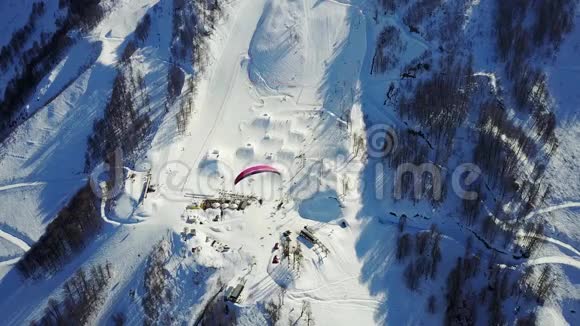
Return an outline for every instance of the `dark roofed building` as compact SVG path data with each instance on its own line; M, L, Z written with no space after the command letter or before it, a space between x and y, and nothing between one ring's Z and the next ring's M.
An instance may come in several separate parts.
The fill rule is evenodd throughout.
M244 285L240 284L238 284L230 293L226 298L227 301L234 302L234 303L237 302L244 288Z

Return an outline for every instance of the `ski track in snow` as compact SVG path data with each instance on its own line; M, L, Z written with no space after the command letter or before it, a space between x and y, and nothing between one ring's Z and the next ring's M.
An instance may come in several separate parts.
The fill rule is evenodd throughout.
M323 298L312 295L308 293L303 293L287 292L288 298L294 301L302 301L306 299L312 301L324 303L329 303L342 305L346 305L354 307L358 309L364 308L371 311L375 311L378 307L384 303L383 301L379 300L368 299L362 298L333 298L331 297L327 298Z
M574 201L569 201L556 205L548 207L537 209L527 214L523 219L527 220L535 216L560 210L568 208L575 208L580 207L580 202ZM580 258L580 251L573 246L569 244L564 242L547 236L543 236L542 239L545 241L549 242L566 249L572 252ZM505 224L514 223L509 221L504 221L503 223ZM499 219L495 218L496 222L502 223ZM492 212L488 209L487 209L488 213Z
M568 208L573 208L580 207L580 202L574 201L569 201L571 202L566 202L556 205L544 208L541 208L529 213L524 219L525 220L529 219L537 215L548 213ZM571 245L562 241L549 237L544 236L543 240L554 244L564 248L572 252L580 258L580 251ZM563 261L572 261L576 264L568 264L578 268L579 263L577 258L571 258L568 256L562 256ZM551 258L556 258L555 256Z
M0 186L0 191L12 190L13 189L28 187L35 187L48 184L46 183L48 182L24 182L26 183L22 183L12 184Z
M2 261L0 261L0 266L9 266L17 263L20 259L20 257L16 257L8 260Z
M89 179L86 177L82 177L76 178L72 177L70 178L66 178L44 181L35 181L16 183L10 184L0 185L0 191L6 191L21 188L29 188L36 187L45 186L51 183L66 182L71 181L69 182L78 181L86 181Z
M526 220L534 216L539 214L543 214L563 209L567 208L571 208L580 207L580 202L572 201L571 202L567 202L557 205L545 208L542 208L534 211L525 216L524 220Z
M310 293L316 292L327 288L333 286L346 282L350 281L354 279L358 279L358 276L352 276L354 277L349 277L341 280L327 283L319 287L311 289L305 290L296 290L288 291L291 293L297 295L304 295Z
M108 218L106 212L106 203L107 201L105 197L101 200L101 206L100 210L101 214L101 218L107 223L114 226L129 225L137 225L142 223L145 221L138 221L140 220L134 221L125 221L121 222Z
M237 67L234 67L234 72L231 77L228 83L228 89L225 96L224 96L219 109L216 115L209 132L205 138L199 151L197 157L192 166L195 168L200 160L202 154L207 147L208 141L211 139L221 117L225 107L225 104L230 97L230 94L234 86L234 82L238 77L240 69L237 69ZM194 170L191 170L183 183L182 192L187 182L190 175ZM243 54L239 57L242 58Z
M546 257L537 258L528 260L525 264L527 266L531 266L543 264L559 264L571 266L580 269L580 259L571 257L563 256L548 256Z
M195 168L200 160L202 155L208 144L208 141L211 139L224 110L226 102L230 98L230 94L234 86L234 83L238 77L240 70L237 66L237 63L241 62L247 53L239 53L240 61L232 63L233 67L228 71L234 71L228 75L229 77L227 89L223 97L218 110L213 119L211 126L202 143L197 153L195 161L191 167ZM216 83L216 69L212 69L211 75L209 79L209 85ZM192 168L186 176L181 189L182 192L186 186L189 179L194 170ZM223 50L222 54L217 62L222 63L225 57L230 54ZM226 46L229 45L233 33L230 33L227 37ZM238 12L233 19L236 23L241 16ZM216 87L212 87L212 89L216 89Z
M4 239L20 248L21 249L25 252L29 250L30 249L30 245L28 243L21 239L19 237L4 231L0 229L0 238ZM21 257L15 257L17 258L12 258L8 260L2 261L0 261L0 266L12 265L13 264L17 262L20 258Z
M580 256L580 251L579 251L574 247L566 243L556 239L549 237L543 237L543 240L557 245L567 249L575 253L579 258Z
M107 223L114 226L120 226L121 224L120 222L114 221L109 219L106 215L106 198L102 198L101 203L101 208L100 210L102 219Z
M249 265L249 272L242 278L249 279L246 292L251 294L248 301L249 306L261 301L265 303L280 287L281 282L300 280L304 282L296 289L289 288L287 295L292 304L299 304L304 301L310 301L316 305L327 305L328 309L338 312L343 308L371 312L371 319L385 305L386 299L376 298L372 295L366 295L366 285L354 290L349 289L360 279L360 275L353 275L353 271L343 267L358 263L350 257L348 252L344 252L345 243L337 242L329 236L322 241L330 249L329 264L325 267L323 263L317 264L315 254L310 254L314 267L306 272L319 273L314 275L320 277L315 283L310 280L311 275L301 278L292 279L293 273L286 267L279 265L275 266L270 263L272 259L273 251L258 257L259 263L253 272L254 265ZM246 59L250 59L246 42L241 40L239 45L236 39L247 25L246 16L252 16L249 10L245 7L231 18L234 22L232 32L228 33L224 49L218 59L213 58L211 74L206 82L209 86L207 92L212 98L204 99L199 106L204 118L204 123L183 141L188 149L187 155L176 151L179 158L193 163L183 182L182 193L184 188L192 183L196 177L196 170L205 153L213 147L219 149L220 153L225 152L229 149L218 141L225 133L220 134L219 124L231 116L236 117L232 108L237 105L241 106L248 106L247 103L237 97L241 93L240 88L244 87L246 68L242 69L237 65ZM289 219L285 222L268 220L264 223L279 223L275 229L257 227L246 221L253 217L235 217L224 222L195 226L196 229L215 239L226 243L230 241L235 243L238 238L228 238L229 226L240 226L241 234L235 237L244 237L243 229L249 229L244 236L256 237L258 231L265 235L267 232L275 233L273 237L268 237L266 241L278 241L276 237L280 230L290 229L295 230L298 224L302 225L305 221L298 218L296 223ZM303 76L315 70L317 62L311 58L317 58L318 44L313 47L309 45L317 32L325 32L325 29L317 30L316 18L326 18L326 29L330 30L328 17L320 16L320 8L315 8L324 2L333 3L337 5L351 7L363 12L363 4L346 2L345 0L317 0L311 7L312 1L308 0L302 0L304 20L305 47L303 49L306 60L302 64ZM284 93L284 89L289 90L295 85L289 84L271 87L266 79L267 75L262 76L261 71L257 68L254 72L268 91L277 94L269 97L286 96L296 101L296 110L292 111L296 113L304 111L326 113L340 124L348 126L347 122L329 108L322 107L325 102L317 103L314 98L308 98L308 91L303 104L302 99L302 94L305 89L309 90L315 86L302 84L300 93L296 96ZM107 202L106 197L101 200L100 211L101 217L105 223L116 228L126 225L140 226L133 229L142 230L144 225L161 225L171 227L172 219L164 219L169 215L168 211L175 213L170 207L178 206L171 202L166 206L159 204L163 210L153 209L156 213L150 215L157 215L157 211L163 212L159 218L149 218L140 220L134 215L127 220L120 218L107 216ZM564 254L560 256L549 256L524 260L519 266L529 266L545 264L560 264L580 268L580 251L568 244L552 238L542 237L546 241L567 249L576 256L569 256ZM103 53L98 59L101 64L113 65L117 62L113 49L117 49L120 44L127 40L123 37L117 37L110 34L102 35L91 35L95 39L103 42ZM388 19L396 27L402 31L409 40L417 43L426 49L431 49L434 45L418 35L410 32L397 14ZM394 113L386 112L374 104L368 103L366 109L368 113L386 118L394 124L404 128L404 124ZM547 213L567 208L580 207L580 202L567 202L562 204L546 208L538 209L528 214L525 218L531 218L536 215ZM0 192L22 188L41 187L50 182L38 181L0 185ZM26 251L30 249L29 244L21 238L0 229L0 237ZM310 141L309 144L303 145L300 153L304 154L314 152L308 159L317 162L322 162L325 158L315 157L320 154L316 152L316 138L310 139L305 138L304 142ZM272 113L280 115L283 111L277 111L266 103L267 96L260 96L256 101L261 102L260 110L271 115ZM248 254L258 254L264 250L254 244L255 248L249 245L250 249L245 249ZM283 184L284 187L288 186L296 177L303 172L305 165ZM20 258L13 258L5 261L0 261L0 266L15 264ZM240 143L252 142L259 143L260 138L255 138L253 135L247 139L240 139ZM162 57L151 57L150 59L160 64L171 63ZM495 89L495 76L490 73L479 73L475 74L489 77ZM323 222L307 221L315 228L328 224ZM338 52L334 46L330 44L332 40L328 36L329 46L333 53ZM460 229L450 229L455 230L452 235L462 234L466 231ZM456 240L449 235L445 235L445 239L449 239L460 244L460 240ZM176 285L181 281L178 274L172 281ZM109 299L107 305L112 305L122 304ZM255 34L263 27L258 25L251 33ZM103 250L99 255L111 255L110 251ZM186 73L191 74L191 70L180 66ZM135 277L123 271L125 278ZM419 226L407 226L421 230L426 229ZM222 160L227 163L227 154L222 156ZM99 318L108 318L109 311ZM313 110L301 109L313 105ZM179 265L175 265L171 271L173 274ZM318 177L317 182L324 182L324 178ZM246 244L245 243L239 248L238 255ZM363 69L363 63L359 62L359 69ZM175 215L177 221L183 225L182 221ZM398 298L402 300L414 300L411 298ZM128 280L120 280L121 286ZM357 71L358 76L362 76L361 70ZM235 138L227 141L235 143ZM352 55L348 54L349 58L344 63L351 59ZM390 180L381 180L384 184ZM253 9L252 0L249 6ZM67 101L67 105L75 105ZM281 148L288 144L282 143ZM393 294L394 300L399 299ZM260 218L260 212L255 217ZM121 216L116 213L111 216ZM98 324L105 323L103 319ZM174 241L170 234L170 241ZM365 56L368 51L364 49ZM366 20L370 17L362 17ZM353 60L350 64L356 64ZM240 243L236 243L237 248ZM268 260L263 259L268 256ZM307 253L311 252L305 249ZM318 320L322 324L326 324Z

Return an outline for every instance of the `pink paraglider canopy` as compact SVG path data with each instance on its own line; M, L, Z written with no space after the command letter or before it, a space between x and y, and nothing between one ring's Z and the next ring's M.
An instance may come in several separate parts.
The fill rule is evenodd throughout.
M235 180L234 185L236 185L241 181L247 177L251 176L252 175L267 172L274 173L280 175L279 171L273 167L268 165L254 165L256 166L252 166L245 169L237 176Z

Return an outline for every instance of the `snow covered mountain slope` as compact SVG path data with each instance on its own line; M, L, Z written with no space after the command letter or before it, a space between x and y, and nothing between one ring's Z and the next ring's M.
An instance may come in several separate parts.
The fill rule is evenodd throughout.
M112 0L95 2L106 10L94 27L69 29L71 43L38 81L20 108L0 149L0 310L3 324L144 324L334 325L513 324L530 320L547 325L578 324L580 309L580 240L577 141L579 134L576 53L580 43L580 14L571 15L577 26L566 34L558 50L547 57L535 51L525 59L545 72L546 83L535 81L529 92L535 101L547 89L546 111L534 111L539 115L556 114L557 150L551 155L549 142L543 143L537 116L519 108L509 61L498 54L495 27L499 1L427 0L408 1L368 0ZM400 187L402 163L423 164L442 173L443 195L437 199L435 176L414 186L427 188L425 198L410 197L413 188ZM44 30L49 34L61 27L55 20L73 9L50 0L22 49L30 48ZM8 18L0 24L9 33L23 26L33 9L31 4L8 0L0 4ZM496 161L516 162L502 171L498 182L477 151L483 142L503 154ZM238 172L254 164L269 164L281 174L255 174L234 185ZM466 184L478 185L478 214L470 215ZM477 183L465 181L466 163L482 165ZM0 82L3 90L20 68L17 62L10 65ZM546 194L527 208L519 198ZM550 192L533 188L528 180L550 185ZM523 172L509 180L502 177L512 169ZM0 47L11 40L2 36ZM87 239L72 241L79 233Z
M44 232L44 228L75 191L88 179L83 169L87 140L92 131L93 122L102 115L115 73L113 55L121 42L117 39L110 39L105 36L114 26L120 37L126 37L134 28L138 20L153 3L131 5L127 3L116 10L90 35L73 46L68 54L46 80L39 84L38 96L33 94L32 98L50 96L45 92L51 92L51 88L66 87L51 100L15 130L9 139L3 143L2 151L1 200L3 215L3 223L32 239L36 239ZM119 18L137 11L131 27L127 26ZM91 57L99 59L88 62L88 70L81 69L80 74L76 76L79 66L84 65L83 61ZM111 21L121 21L120 26L112 25ZM54 86L60 80L62 86Z

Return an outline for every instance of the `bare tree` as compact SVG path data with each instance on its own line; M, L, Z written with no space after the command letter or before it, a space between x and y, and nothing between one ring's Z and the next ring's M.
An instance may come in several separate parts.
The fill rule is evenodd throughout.
M437 309L436 297L434 295L430 295L427 301L427 311L432 314L436 313Z
M310 302L306 301L303 301L303 305L302 310L304 312L306 323L307 326L311 326L315 325L315 320L314 322L313 314Z
M517 319L516 324L518 326L533 326L537 325L537 318L534 312L531 313L525 316L521 317Z
M49 299L48 304L44 311L44 315L40 320L32 323L39 323L43 325L82 325L86 324L90 318L100 307L104 300L104 294L110 279L106 274L98 272L103 268L100 264L89 267L90 273L86 273L82 267L78 269L72 277L67 280L63 286L64 297L62 303L53 298Z
M118 312L111 316L112 321L115 326L121 326L125 325L126 321L126 317L124 313L122 312Z
M420 282L420 274L417 270L415 263L411 262L410 262L405 269L404 274L405 281L407 286L410 290L417 290L419 286Z
M554 273L551 265L547 264L541 268L540 273L537 279L536 284L533 288L538 302L542 303L546 301L552 297L556 290L558 285L558 276Z
M291 253L290 245L290 241L288 238L284 238L281 242L282 250L282 259L286 258L290 259L290 251Z
M277 325L281 317L281 309L282 305L281 302L276 303L273 299L266 303L265 308L267 314L269 318L272 325Z
M303 256L301 244L298 241L293 252L293 268L299 272L300 272L303 262Z
M412 238L410 234L406 233L405 233L398 238L397 245L397 252L396 254L397 260L401 261L408 257L409 255L412 251Z
M407 218L406 214L402 214L399 218L398 226L399 232L403 232L407 223Z

